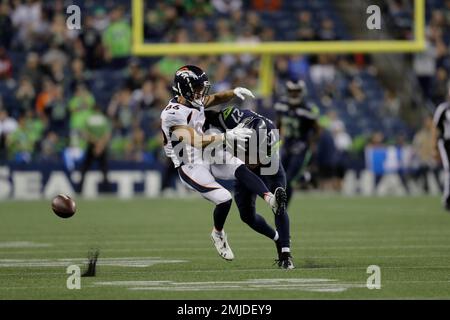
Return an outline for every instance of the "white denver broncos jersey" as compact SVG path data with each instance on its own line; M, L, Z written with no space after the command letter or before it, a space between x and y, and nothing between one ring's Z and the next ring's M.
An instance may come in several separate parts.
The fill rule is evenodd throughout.
M199 109L195 108L191 108L178 103L175 97L168 104L161 114L161 128L163 133L164 145L164 149L166 156L170 158L174 164L175 167L190 163L202 163L202 150L178 141L176 137L172 137L172 131L174 126L187 126L193 128L198 134L203 135L203 127L205 120L204 108Z

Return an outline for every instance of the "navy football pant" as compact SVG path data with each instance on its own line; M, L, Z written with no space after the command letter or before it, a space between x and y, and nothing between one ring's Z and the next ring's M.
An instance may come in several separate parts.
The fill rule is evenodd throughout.
M275 238L276 232L266 221L263 217L256 212L256 201L257 195L251 192L243 183L236 181L235 186L235 199L242 221L249 225L252 229L265 236L273 240ZM279 236L279 242L282 247L290 247L289 217L287 212L282 215L275 215L275 223ZM279 187L286 188L286 175L283 167L280 163L280 167L277 174L269 176L259 174L259 172L255 172L263 181L272 193Z

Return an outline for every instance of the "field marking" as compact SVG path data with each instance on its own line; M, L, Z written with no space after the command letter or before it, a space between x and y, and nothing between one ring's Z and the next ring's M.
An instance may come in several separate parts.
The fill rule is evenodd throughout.
M74 264L82 264L86 263L87 258L65 258L63 259L0 259L0 268L15 267L62 267ZM188 261L186 260L163 259L158 257L125 257L123 258L100 258L97 264L100 266L129 267L145 268L156 264L175 263L183 263Z
M0 248L15 248L13 249L22 248L47 248L53 246L53 244L47 243L40 243L29 241L11 241L7 242L0 242Z
M96 282L93 285L102 286L114 286L125 287L129 290L136 290L141 291L145 290L160 291L206 291L243 290L292 290L314 292L343 292L351 288L365 288L367 284L355 283L339 283L332 279L312 278L300 278L272 279L254 279L235 281L215 281L193 282L177 282L168 280L164 281L118 281Z
M85 288L98 288L102 286L113 286L118 287L125 286L144 286L142 287L135 287L138 288L143 288L151 290L152 286L151 282L156 286L158 282L162 285L166 285L171 283L171 281L120 281L108 281L91 284L82 286ZM409 284L419 283L450 284L450 280L446 281L434 280L383 280L383 284L389 283L390 284L402 283ZM8 286L0 287L0 290L16 290L20 289L24 290L35 289L67 289L63 286L40 286ZM272 289L277 290L280 286L284 290L289 290L295 288L295 284L287 285L279 285L275 284L272 286L268 284ZM367 287L360 282L352 281L345 281L345 284L351 285L354 287L361 285L361 287ZM227 287L240 287L237 285L232 283L240 283L237 281L223 281ZM217 282L202 282L206 288L209 285L211 289L217 290L217 287L212 287ZM192 289L192 287L188 287L185 283L175 283L176 288L183 288L183 285ZM115 282L124 282L123 285L113 283ZM299 279L302 280L321 280L319 279L306 279ZM261 284L255 283L255 286L264 286ZM337 281L337 280L322 279L322 280ZM339 285L340 283L337 282L333 284ZM277 280L288 280L290 279L279 279ZM243 290L245 288L239 288L239 290ZM314 281L310 282L315 285ZM307 285L308 281L303 284ZM137 290L144 290L142 289L134 289ZM155 287L159 289L161 287ZM291 279L298 280L294 278ZM125 283L129 282L129 284Z
M221 273L225 272L230 273L244 273L248 272L252 273L257 272L282 272L284 271L274 267L272 268L264 268L242 269L215 269L193 270L181 270L177 269L173 270L152 270L152 274L169 274L176 273L174 274L207 273ZM299 266L294 270L290 272L292 273L306 271L338 270L366 270L368 266L359 266L351 267L347 266L337 267L306 267ZM383 270L388 269L397 270L395 269L404 270L409 269L413 270L424 269L450 269L450 264L445 266L382 266ZM125 271L121 272L113 272L101 271L107 274L119 274L148 275L148 271L142 272L129 272ZM32 274L27 272L26 274L22 273L0 273L0 276L19 276L30 275ZM67 264L62 265L48 266L35 265L37 267L54 267L67 266ZM34 275L57 274L61 273L47 273L43 272L41 273L34 273Z
M293 247L294 251L319 250L386 250L423 249L450 249L450 245L418 245L396 246L326 246L328 245L320 246L310 246L301 244ZM150 248L146 247L142 248L119 248L115 249L111 248L107 249L103 249L100 251L111 252L133 252L142 251L171 252L186 252L186 250L193 251L209 251L212 249L206 246L204 247L176 248ZM51 252L54 253L81 252L87 249L81 249L57 250L41 250L45 253ZM15 254L25 254L40 253L40 250L26 251L11 252L11 250L0 250L4 254L10 253ZM239 251L254 251L256 247L238 247ZM258 248L258 251L275 251L271 246L266 246L264 247ZM86 243L87 247L92 245L92 243Z

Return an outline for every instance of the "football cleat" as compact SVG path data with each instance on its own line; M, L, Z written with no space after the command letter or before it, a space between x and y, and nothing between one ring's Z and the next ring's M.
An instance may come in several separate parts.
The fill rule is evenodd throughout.
M279 268L287 270L290 270L295 269L295 268L291 254L288 252L283 252L280 257L279 260L276 260L276 264L277 263Z
M281 215L285 213L287 204L287 195L285 189L281 187L278 187L275 191L274 195L274 199L273 203L271 203L272 210L275 215Z
M227 236L223 229L221 233L217 233L214 229L211 234L211 238L220 256L224 259L230 261L234 259L234 255L227 241Z

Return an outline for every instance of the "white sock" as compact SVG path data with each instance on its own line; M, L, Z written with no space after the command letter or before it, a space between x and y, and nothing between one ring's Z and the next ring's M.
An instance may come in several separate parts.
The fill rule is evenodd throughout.
M290 253L290 248L288 247L283 247L281 250L282 254L283 253L285 252Z
M275 241L277 241L279 239L279 235L277 230L276 233L276 234L274 238L272 239Z
M264 199L269 205L273 205L272 204L274 198L274 195L271 193L267 193L264 195Z
M223 230L219 231L218 232L215 228L213 229L217 236L218 235L223 235Z

